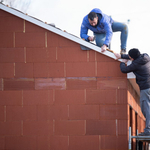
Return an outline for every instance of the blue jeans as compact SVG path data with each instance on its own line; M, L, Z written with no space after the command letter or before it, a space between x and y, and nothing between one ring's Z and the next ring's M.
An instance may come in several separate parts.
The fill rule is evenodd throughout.
M121 33L120 39L121 41L121 49L126 49L126 46L128 34L128 26L124 23L117 22L113 22L112 25L112 31L115 32L116 32L120 31ZM94 33L94 35L96 38L96 45L100 47L102 46L105 40L106 36L105 32L104 34L102 33Z
M141 90L140 93L140 103L141 109L143 114L146 119L146 126L144 130L144 132L146 132L150 133L150 87L149 89Z

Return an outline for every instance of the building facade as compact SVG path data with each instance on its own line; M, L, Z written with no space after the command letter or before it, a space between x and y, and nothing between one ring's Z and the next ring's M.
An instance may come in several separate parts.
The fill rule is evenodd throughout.
M85 42L84 46L88 47L88 43L65 32L39 21L16 10L0 4L0 75L0 150L89 150L128 150L129 127L132 126L132 135L136 135L136 131L140 132L144 130L145 120L141 112L138 95L134 88L129 81L126 74L121 73L119 66L120 62L93 49L86 51L81 50L80 43ZM136 141L132 140L132 148L136 149Z

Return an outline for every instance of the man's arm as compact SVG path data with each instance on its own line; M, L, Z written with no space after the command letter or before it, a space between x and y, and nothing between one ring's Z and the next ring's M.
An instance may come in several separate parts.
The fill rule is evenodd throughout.
M86 40L87 41L91 41L87 38L90 36L87 35L88 31L88 28L82 23L80 31L80 36L81 38Z
M136 65L133 63L129 64L131 65L125 66L127 65L123 62L121 62L120 65L121 72L124 73L134 72L136 69Z
M125 59L130 59L128 55L126 54L121 54L123 55L116 53L113 54L115 55L117 59L122 59L120 58Z
M126 73L132 72L136 70L136 65L133 63L129 64L131 65L126 66L126 63L128 59L130 59L128 55L124 54L121 55L117 53L114 53L114 55L115 55L117 59L121 59L122 58L123 59L121 63L120 62L120 66L121 72Z
M130 59L129 56L130 55L125 54L121 54L121 58L124 59Z

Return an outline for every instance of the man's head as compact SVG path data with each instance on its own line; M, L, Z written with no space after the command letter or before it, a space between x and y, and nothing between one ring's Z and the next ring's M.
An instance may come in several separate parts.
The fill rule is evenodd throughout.
M136 59L140 56L140 51L136 48L132 48L134 49L130 49L130 52L129 50L128 54L131 58L135 60Z
M89 22L92 26L96 26L98 22L98 17L96 13L95 12L91 12L88 14L88 18Z

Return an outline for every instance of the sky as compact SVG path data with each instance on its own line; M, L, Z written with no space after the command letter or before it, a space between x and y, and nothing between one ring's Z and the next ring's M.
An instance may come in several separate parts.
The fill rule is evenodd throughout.
M148 53L150 56L150 9L149 0L92 0L75 0L77 1L69 0L3 0L3 4L8 4L17 9L29 15L37 18L45 22L50 23L54 23L56 27L57 27L79 37L80 37L80 29L83 18L86 15L94 8L98 8L102 10L103 13L108 15L112 17L115 21L127 23L129 32L128 34L127 47L127 52L132 48L137 48L143 53ZM116 52L120 53L120 32L116 32L118 33L113 33L111 44L111 49ZM87 34L92 36L93 34L90 30Z

